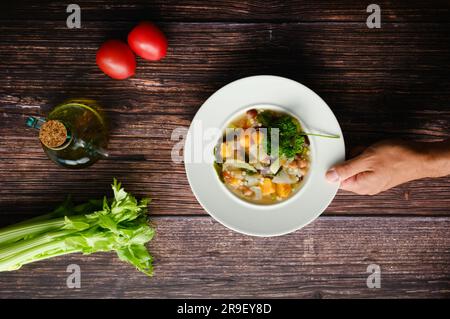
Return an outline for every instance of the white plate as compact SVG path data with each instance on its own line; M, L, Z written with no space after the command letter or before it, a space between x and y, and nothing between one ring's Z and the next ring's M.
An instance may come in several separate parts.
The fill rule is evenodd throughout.
M210 215L225 226L240 233L257 236L274 236L286 234L302 228L320 215L333 199L338 189L338 183L332 184L326 181L325 172L333 165L345 159L345 148L341 129L333 113L325 102L314 92L298 82L283 77L262 75L244 78L233 82L221 88L206 100L194 118L187 136L184 151L185 170L192 190L199 202ZM230 192L220 181L213 166L215 145L227 124L238 114L252 107L259 108L280 108L298 118L304 126L306 132L336 134L342 138L334 139L310 136L311 150L311 166L307 177L302 188L288 200L274 205L256 205L240 199ZM207 133L208 139L203 138L199 132Z

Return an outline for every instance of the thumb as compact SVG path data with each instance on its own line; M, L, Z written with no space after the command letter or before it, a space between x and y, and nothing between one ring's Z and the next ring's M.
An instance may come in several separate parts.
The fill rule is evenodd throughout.
M364 158L361 155L354 158L344 162L336 165L329 170L326 174L327 180L331 182L336 182L343 181L357 174L365 171L369 169L368 165Z

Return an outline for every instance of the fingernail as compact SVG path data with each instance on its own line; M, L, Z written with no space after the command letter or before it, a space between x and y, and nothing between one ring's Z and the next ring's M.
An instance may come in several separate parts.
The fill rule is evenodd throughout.
M340 178L336 170L334 169L330 169L326 174L326 179L330 182L337 182L341 179Z

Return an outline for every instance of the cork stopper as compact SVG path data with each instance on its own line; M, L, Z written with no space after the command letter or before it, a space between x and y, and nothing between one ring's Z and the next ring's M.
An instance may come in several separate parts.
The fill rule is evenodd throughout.
M62 122L55 120L50 120L41 125L39 136L40 141L48 148L57 148L63 145L67 139L68 133L66 128Z

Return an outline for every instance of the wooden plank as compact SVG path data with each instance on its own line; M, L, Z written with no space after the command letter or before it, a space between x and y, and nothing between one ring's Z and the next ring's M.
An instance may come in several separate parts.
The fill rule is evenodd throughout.
M370 30L362 23L339 24L335 23L306 24L300 23L278 24L168 23L162 25L169 38L170 46L167 58L159 62L145 62L138 58L137 76L127 81L108 81L95 66L95 53L102 42L111 37L122 38L126 23L116 22L89 22L80 30L69 30L56 21L41 21L37 29L34 21L14 21L1 25L2 39L0 45L2 56L2 68L7 76L2 81L2 89L19 89L26 85L30 89L57 89L60 95L76 90L89 93L85 84L88 79L95 88L122 93L126 91L133 97L143 91L159 89L159 93L181 93L216 88L226 80L250 74L286 74L332 92L341 91L367 93L385 91L401 94L416 91L422 94L429 94L435 86L442 89L447 88L446 73L441 66L449 64L450 37L445 24L387 24L380 30Z
M259 74L272 74L286 76L302 82L316 91L331 105L339 117L340 112L351 112L357 118L368 119L357 128L361 131L370 123L396 127L411 124L417 125L424 115L436 120L436 112L442 112L447 117L450 109L448 102L449 82L445 66L450 64L450 34L441 24L390 24L379 30L369 30L362 24L264 24L174 23L164 24L171 43L167 58L160 62L152 63L138 59L137 75L128 81L115 81L104 76L95 66L95 52L103 41L123 28L125 23L89 23L82 30L70 31L55 22L42 22L37 29L33 22L14 22L0 27L3 36L0 45L1 66L5 76L0 79L0 108L16 113L47 112L51 106L65 98L78 95L88 95L98 99L113 113L182 114L189 120L201 104L210 94L228 82L244 76ZM412 120L399 123L397 115L406 113ZM349 120L343 119L343 125L356 125ZM381 127L379 131L384 131L389 127Z
M368 217L362 218L328 217L320 218L302 230L289 235L275 238L254 238L235 233L206 217L190 218L177 217L163 218L154 218L157 226L157 237L148 247L156 259L154 277L147 278L128 265L121 262L112 254L97 254L90 256L75 255L62 257L29 265L18 271L0 274L0 298L55 298L88 298L92 297L109 298L166 297L179 298L197 297L202 298L246 297L273 298L381 298L448 298L450 294L450 240L448 233L450 218L428 218ZM82 289L67 289L66 284L66 267L73 263L81 266ZM368 289L366 285L367 268L371 263L381 267L381 289Z
M35 161L42 168L33 170L27 169L18 169L11 164L2 173L2 185L0 207L0 225L5 225L49 212L62 202L67 195L72 194L75 201L80 202L95 198L99 198L111 192L108 186L114 177L122 181L128 190L139 197L150 197L154 200L149 210L156 215L202 215L206 213L197 202L189 187L182 165L170 165L162 166L157 172L153 167L159 164L152 162L144 164L115 163L107 164L98 164L93 168L87 169L85 173L63 171L47 164L47 160L43 158L42 163ZM375 196L360 196L343 191L339 191L336 197L329 207L325 210L324 215L435 215L449 216L450 199L448 193L450 182L449 177L433 180L422 180L408 183ZM35 165L29 161L19 165L23 167ZM166 180L177 180L177 184Z
M78 0L77 4L82 8L82 20L125 21L123 20L135 22L144 19L161 21L309 21L339 21L343 22L354 21L365 22L368 15L366 9L369 3L362 3L354 0L334 1L329 0L321 1L310 1L294 0L281 2L274 0L246 0L242 1L222 0L210 1L186 0L182 1L172 0L157 0L150 1L140 0L131 2L124 0L109 2L102 1ZM450 4L444 0L422 1L417 0L397 1L380 0L376 2L382 8L382 21L429 21L433 22L442 21L449 22ZM67 15L65 11L67 4L59 1L52 1L46 0L33 3L26 1L15 1L14 6L4 3L0 11L0 19L35 19L46 20L50 19L64 21Z
M292 23L282 24L260 23L167 23L163 25L172 43L168 58L156 64L140 61L136 77L126 81L114 81L101 74L95 64L95 51L102 41L126 28L127 22L86 22L81 30L67 30L58 21L42 21L37 29L33 21L13 21L1 25L0 64L4 76L0 77L0 171L2 186L0 190L0 221L4 224L48 211L70 193L79 201L100 197L109 192L108 186L114 176L122 180L129 190L139 196L154 197L153 214L171 214L194 215L205 214L191 193L182 164L171 163L170 152L174 143L169 137L176 126L188 127L196 111L206 98L224 84L240 77L256 74L276 74L299 80L313 89L327 101L337 116L343 129L348 149L359 144L366 145L378 139L397 136L416 139L437 140L448 136L450 119L450 84L447 70L450 63L450 42L448 30L440 24L385 24L381 30L370 30L360 23L339 24L335 23ZM110 152L117 155L131 153L145 154L147 160L136 162L100 162L82 173L59 169L46 159L34 133L23 128L25 115L45 115L52 107L67 97L94 97L104 105L112 123ZM413 182L374 197L352 195L342 191L327 210L326 214L397 214L446 215L450 213L449 178Z

